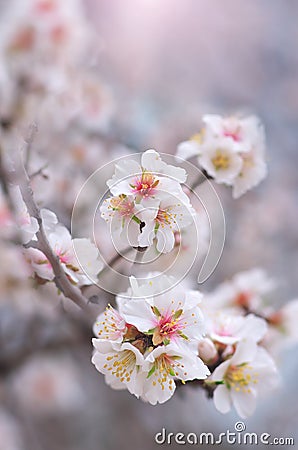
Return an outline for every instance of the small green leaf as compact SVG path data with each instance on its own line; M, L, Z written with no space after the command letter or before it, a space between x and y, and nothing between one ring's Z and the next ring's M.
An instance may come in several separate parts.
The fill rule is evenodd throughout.
M155 371L156 370L156 366L154 364L148 373L147 376L148 379L151 375L152 377L152 375Z
M153 335L155 330L155 328L151 328L153 329L150 329L146 332L143 334L152 335Z
M163 341L163 343L165 346L170 344L170 340L167 338L166 337Z

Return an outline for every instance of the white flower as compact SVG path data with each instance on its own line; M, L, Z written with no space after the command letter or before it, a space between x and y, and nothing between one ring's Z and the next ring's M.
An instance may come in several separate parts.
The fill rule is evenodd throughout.
M73 239L67 229L59 223L53 228L48 228L47 238L52 249L59 258L65 272L71 281L79 286L92 284L96 278L98 273L103 267L102 262L98 259L99 255L98 249L89 239L79 238ZM41 278L48 280L54 280L54 274L51 265L45 255L39 250L32 248L27 248L25 252L26 259L29 261L37 275Z
M145 361L149 363L147 376L144 381L144 385L142 399L153 405L159 403L163 403L171 398L174 393L176 387L175 380L182 380L182 382L195 379L204 379L210 374L209 370L199 357L189 350L183 349L171 344L164 346L159 346L149 353Z
M267 165L262 154L257 149L253 147L249 152L242 155L243 164L240 172L234 181L233 186L233 197L238 198L246 192L254 187L262 181L266 177L267 173Z
M214 178L216 182L232 185L234 180L239 174L241 170L243 161L240 155L236 151L235 146L226 138L224 137L219 139L210 139L202 145L201 155L199 157L199 164L205 169L208 174Z
M250 189L254 187L262 181L267 174L267 166L265 160L265 136L264 129L259 119L255 116L250 116L242 118L234 117L224 117L217 115L204 115L203 120L205 126L199 134L195 135L189 140L179 144L177 151L177 156L186 159L196 155L200 164L211 177L217 182L233 186L233 197L238 198Z
M157 242L156 247L160 253L167 253L171 251L175 244L175 233L179 232L193 223L195 212L187 198L188 202L186 203L172 195L169 194L169 196L161 201L158 207L147 208L140 212L139 216L145 224L138 238L140 247L147 247L152 245L155 238Z
M142 154L140 165L135 159L123 160L116 164L115 175L107 182L113 197L105 200L100 209L102 216L110 226L112 235L123 238L132 246L150 247L156 237L157 251L164 253L171 252L175 244L175 233L188 226L193 222L194 211L187 196L183 191L181 185L186 179L185 169L169 165L162 161L158 153L153 150L149 150Z
M201 152L201 147L203 140L204 133L202 132L194 135L188 140L180 143L177 148L176 156L178 157L186 160L191 158L194 156L198 156Z
M255 268L247 271L240 272L234 276L231 280L221 284L211 293L205 295L202 304L203 311L208 311L221 308L228 308L238 312L244 311L255 312L259 311L264 313L264 308L266 305L266 296L272 291L275 286L275 281L268 277L265 271L259 268Z
M142 280L142 284L133 276L129 277L130 286L124 294L119 294L116 298L117 304L121 312L122 305L129 301L129 299L133 298L137 298L144 299L144 297L150 297L161 294L167 291L175 284L176 280L174 276L166 276L159 272L149 272L146 278Z
M168 253L159 253L155 245L150 246L144 255L143 261L146 261L147 265L149 271L165 271L170 274L178 276L192 266L194 261L202 262L207 253L210 241L210 233L208 217L205 211L194 212L191 224L185 227L181 227L180 231L173 231L174 237L174 246L172 251ZM143 228L142 232L146 232L145 228Z
M18 407L39 418L44 415L48 417L56 414L60 412L65 414L77 411L83 411L86 399L85 392L80 379L79 366L66 354L45 354L42 353L31 356L14 374L11 379L13 389L15 393Z
M152 335L152 341L154 346L164 343L174 342L178 345L195 342L202 338L204 332L203 323L203 317L200 309L198 305L201 301L202 295L196 291L187 291L178 286L162 294L149 297L144 291L144 298L133 299L133 297L125 302L121 307L121 314L127 322L136 326L138 330L146 334Z
M10 188L12 197L16 211L16 216L17 224L20 229L23 242L25 244L32 240L36 233L40 229L36 218L30 216L27 209L25 202L23 200L21 192L19 186L14 186Z
M174 194L178 194L184 197L180 184L186 181L186 174L184 169L169 165L162 161L159 154L154 150L147 150L142 156L140 165L136 160L130 159L121 160L115 167L115 173L111 179L106 182L113 196L122 195L134 195L137 201L140 202L143 200L156 199L160 200L170 193Z
M236 151L241 153L246 152L250 152L253 143L258 143L262 146L264 134L263 128L258 117L254 116L250 116L241 118L235 116L225 117L209 114L202 117L203 122L205 126L204 131L206 136L211 136L215 138L219 138L223 137L230 141Z
M209 369L197 355L197 344L202 336L202 317L198 305L202 294L190 291L172 290L154 297L154 293L159 293L170 286L171 278L161 277L155 285L149 281L139 286L135 279L131 278L131 287L128 292L130 298L118 296L119 312L112 307L108 307L105 312L98 317L93 329L98 338L92 341L95 348L95 352L92 361L98 370L105 375L106 382L114 389L127 389L133 394L152 404L163 403L173 395L175 388L175 380L179 379L183 381L206 378L209 374ZM143 293L147 298L138 297Z
M210 378L213 382L223 382L223 384L217 386L214 392L214 403L216 408L222 413L227 413L233 404L240 417L245 418L249 416L255 411L257 396L262 395L275 388L278 383L278 376L275 364L264 348L258 347L254 341L247 340L239 343L233 356L228 360L219 365L215 370Z
M42 220L42 224L45 232L46 232L46 234L54 230L56 226L58 223L58 219L55 213L47 209L44 208L40 210L40 215Z
M278 355L287 348L297 344L298 340L298 331L297 327L298 313L298 298L287 303L280 309L267 316L267 318L269 325L269 330L265 337L263 344L269 351L272 354L276 354Z
M133 196L127 196L124 194L120 194L120 195L108 198L103 203L100 208L101 216L109 225L110 223L111 234L119 236L122 240L125 239L131 246L138 246L138 236L140 232L140 220L136 215L140 206L135 204Z
M120 343L123 341L124 335L127 330L126 322L116 309L109 305L103 313L99 315L93 327L94 334L99 338L108 340L116 343Z
M107 87L99 80L97 75L95 76L87 72L88 73L82 73L75 82L75 86L77 91L77 96L78 110L77 119L87 130L94 131L106 129L109 124L111 118L114 111L114 107L111 93Z
M209 321L207 317L207 326L206 324L207 333L213 341L228 345L232 345L244 339L250 339L258 343L265 335L268 328L265 320L250 314L247 316L243 316L227 314L223 311L219 311L209 317Z
M107 384L116 389L127 388L129 392L138 397L143 393L143 382L146 376L146 372L142 370L145 363L143 355L135 346L128 342L115 349L115 348L111 342L104 340L92 338L92 343L95 348L95 352L92 358L92 362L98 371L104 374Z

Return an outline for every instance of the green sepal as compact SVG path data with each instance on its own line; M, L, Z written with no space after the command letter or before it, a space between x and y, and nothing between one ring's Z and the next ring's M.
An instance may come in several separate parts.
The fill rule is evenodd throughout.
M156 366L154 364L148 373L146 378L149 378L151 375L152 377L152 375L155 371L156 370Z

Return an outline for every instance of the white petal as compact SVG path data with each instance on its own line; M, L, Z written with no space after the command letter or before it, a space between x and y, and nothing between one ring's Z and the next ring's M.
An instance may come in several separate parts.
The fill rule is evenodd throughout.
M239 333L237 333L240 338L254 339L257 343L258 342L264 337L268 329L267 323L264 319L257 317L252 314L251 314L246 317L241 329Z
M255 341L251 339L246 339L238 343L235 353L231 359L231 363L235 365L239 365L246 362L251 362L254 358L257 352L257 345Z
M219 385L215 390L214 392L214 396L213 398L216 409L220 412L224 414L231 410L231 401L230 394L227 388L223 385Z
M167 226L163 228L159 227L156 233L157 243L157 250L161 253L169 253L173 248L175 243L175 239L173 231Z
M156 322L156 318L150 306L146 300L140 299L138 300L130 300L123 305L121 309L122 315L126 321L128 323L137 327L139 331L146 332L154 327Z
M251 393L242 392L241 390L239 391L235 391L235 389L231 389L231 394L232 400L236 410L240 417L244 419L252 415L255 410L256 406L256 394L253 388L250 388Z
M184 183L186 180L186 171L182 168L173 166L168 164L161 160L160 155L156 151L151 149L146 151L142 156L142 167L149 171L166 175L174 179L180 183Z
M214 381L222 381L226 372L227 371L230 364L230 361L228 360L219 365L214 371L211 376L211 379Z
M155 230L154 232L155 226L155 222L154 218L148 216L150 215L146 215L146 218L142 217L142 220L145 220L145 225L142 229L142 231L139 235L138 238L138 242L141 247L147 247L152 245L155 237Z
M186 160L189 159L194 156L198 155L200 152L200 146L196 141L192 140L188 140L188 141L181 142L178 146L176 156L177 156Z

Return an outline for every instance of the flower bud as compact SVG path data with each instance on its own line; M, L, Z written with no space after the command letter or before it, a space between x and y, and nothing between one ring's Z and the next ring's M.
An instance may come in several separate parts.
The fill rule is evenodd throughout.
M218 355L217 350L213 342L208 338L205 338L199 342L198 349L200 358L205 362L209 362L215 359Z

